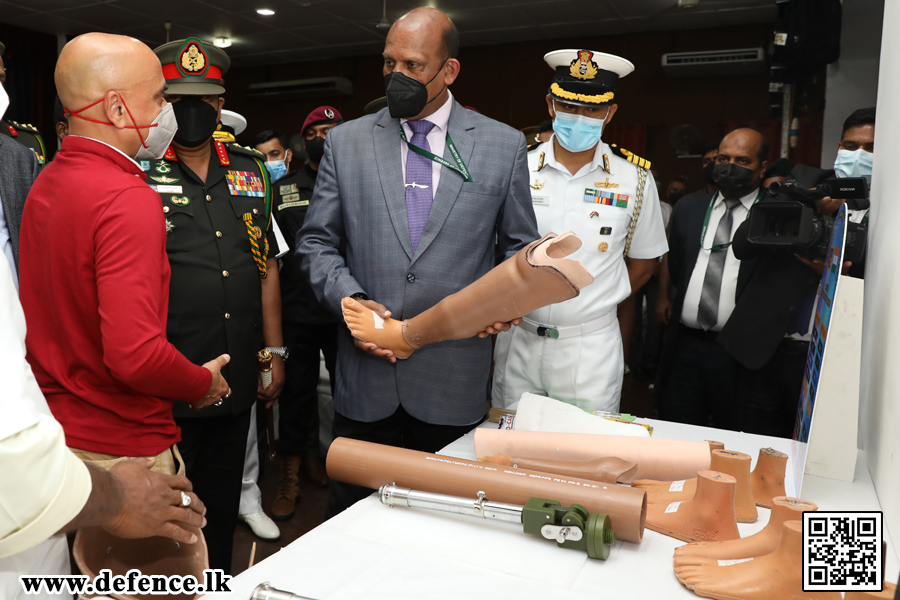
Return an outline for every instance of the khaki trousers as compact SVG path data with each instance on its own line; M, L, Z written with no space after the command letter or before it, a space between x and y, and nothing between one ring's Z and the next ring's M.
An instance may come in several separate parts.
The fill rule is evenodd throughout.
M185 475L185 469L183 460L177 446L173 446L164 450L155 457L156 461L150 471L171 475ZM82 461L107 471L120 461L131 460L138 457L125 457L93 452L70 447L71 451Z

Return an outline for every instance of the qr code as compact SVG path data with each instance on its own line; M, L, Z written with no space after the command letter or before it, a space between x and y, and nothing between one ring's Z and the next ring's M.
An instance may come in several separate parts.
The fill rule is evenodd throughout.
M803 592L832 591L882 591L882 576L882 513L877 511L865 512L803 512Z

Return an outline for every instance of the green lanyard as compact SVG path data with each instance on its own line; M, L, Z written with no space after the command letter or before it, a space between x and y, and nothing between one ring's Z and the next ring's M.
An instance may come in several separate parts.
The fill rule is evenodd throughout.
M700 245L701 249L711 251L717 251L727 249L732 245L733 241L731 241L725 244L715 245L708 249L704 247L705 234L706 234L710 218L715 202L719 195L719 192L716 192L710 202L706 213L700 238ZM764 191L761 187L759 192L751 207L761 200ZM749 210L746 218L749 218Z
M419 147L410 143L407 139L401 125L401 137L410 150L444 167L448 168L457 172L463 176L465 182L469 182L473 181L466 166L459 153L448 132L446 136L446 144L450 151L454 159L456 164L451 163L445 159Z

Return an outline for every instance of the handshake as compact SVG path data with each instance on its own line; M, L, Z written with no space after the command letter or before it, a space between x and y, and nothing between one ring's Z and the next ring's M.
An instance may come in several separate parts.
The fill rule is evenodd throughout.
M217 358L204 364L203 367L209 370L212 375L212 381L209 389L205 396L200 400L191 404L191 410L198 411L211 405L220 403L223 400L231 395L231 390L221 373L221 369L231 360L229 354L223 354Z

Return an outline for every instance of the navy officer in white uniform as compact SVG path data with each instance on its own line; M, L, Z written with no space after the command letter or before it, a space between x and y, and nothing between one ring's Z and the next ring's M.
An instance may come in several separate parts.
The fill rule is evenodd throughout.
M582 238L583 247L570 257L578 260L594 275L594 282L573 299L536 310L525 317L521 325L497 336L492 405L505 408L528 392L549 396L589 410L618 411L624 370L622 341L616 314L617 305L650 279L656 260L668 251L657 189L647 160L601 140L602 131L618 110L614 99L618 80L635 70L633 64L623 58L593 51L569 49L550 52L543 58L555 72L546 99L554 130L553 138L529 151L528 162L533 205L540 233L574 231Z

